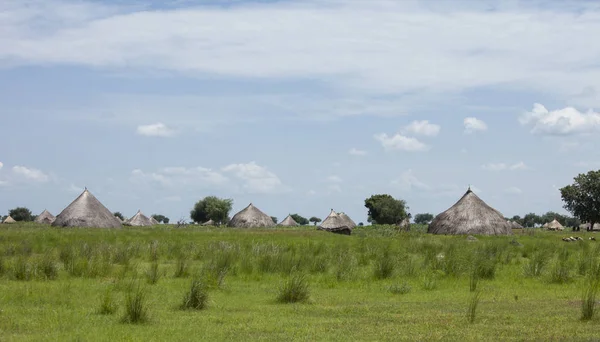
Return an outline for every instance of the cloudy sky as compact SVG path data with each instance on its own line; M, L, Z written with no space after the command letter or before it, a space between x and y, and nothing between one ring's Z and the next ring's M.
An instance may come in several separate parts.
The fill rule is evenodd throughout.
M439 213L453 204L471 184L481 198L508 216L552 210L563 212L558 188L570 183L576 174L600 167L600 63L600 7L593 2L509 1L498 2L339 0L267 1L43 0L2 0L0 8L0 213L16 206L28 206L35 214L46 208L56 215L87 186L109 209L130 216L137 211L166 214L173 220L187 217L195 201L209 195L233 198L236 212L251 202L269 214L281 218L292 212L325 218L330 208L349 213L357 222L366 220L365 198L376 193L387 193L406 200L413 215L422 212Z

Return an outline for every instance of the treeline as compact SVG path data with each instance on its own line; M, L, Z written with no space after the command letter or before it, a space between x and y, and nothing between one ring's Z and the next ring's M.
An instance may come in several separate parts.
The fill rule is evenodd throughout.
M578 227L582 223L579 219L569 216L560 214L555 212L550 211L546 213L541 215L533 213L529 213L522 217L517 214L508 220L514 221L520 224L524 227L530 227L528 228L539 226L552 221L555 219L559 222L566 227Z

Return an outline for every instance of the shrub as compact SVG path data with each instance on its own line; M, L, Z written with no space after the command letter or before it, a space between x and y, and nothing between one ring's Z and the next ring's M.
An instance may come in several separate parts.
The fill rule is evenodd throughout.
M305 276L300 274L295 274L297 275L293 275L280 287L278 296L277 301L281 303L289 303L304 302L309 299L309 292L308 283Z
M402 285L395 284L390 286L389 288L389 292L393 294L399 294L401 295L409 293L412 289L407 283L403 283Z
M181 304L181 309L186 309L201 310L207 308L208 298L208 290L206 285L202 281L198 280L193 280L190 287L189 291L184 295L182 306Z
M148 319L147 307L146 298L146 292L139 285L134 287L133 284L129 289L127 295L125 305L125 313L121 321L125 323L137 324L146 322Z

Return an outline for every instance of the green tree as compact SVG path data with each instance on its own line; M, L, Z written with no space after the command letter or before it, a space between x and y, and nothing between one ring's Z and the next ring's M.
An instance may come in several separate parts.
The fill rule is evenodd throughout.
M522 220L522 224L524 227L528 227L530 228L535 227L535 225L540 223L541 219L540 218L537 214L533 213L529 213L525 215Z
M294 220L295 221L300 225L305 225L309 224L309 220L296 213L297 214L292 214L290 215Z
M580 174L574 178L574 183L566 186L560 189L562 199L564 203L564 208L581 221L589 223L591 228L596 223L600 223L600 170L596 171L590 171L586 174Z
M421 214L416 214L414 220L415 224L428 224L432 221L434 217L432 214L428 213L423 213Z
M376 195L372 195L370 198L365 199L365 207L368 208L368 214L369 222L380 224L400 224L405 218L409 217L407 212L408 208L404 200L394 199L391 195L385 194L380 194Z
M153 214L152 217L157 221L160 223L161 222L167 224L169 222L169 218L163 215L159 214Z
M19 207L12 209L9 211L9 215L16 221L33 221L33 218L32 213L28 208L24 207Z
M113 213L114 216L119 218L122 221L126 220L125 219L121 212L117 212L119 211Z
M164 217L162 221L164 224L168 224L170 221L171 220L167 217Z
M273 216L271 216L271 218L273 221L273 222L277 224L278 222L278 218Z
M220 224L225 223L232 208L233 200L231 199L222 199L215 196L208 196L196 203L190 213L191 220L196 223L203 223L212 219L217 225Z
M323 220L319 219L321 218L315 217L314 216L309 219L309 222L312 222L315 226L320 222Z

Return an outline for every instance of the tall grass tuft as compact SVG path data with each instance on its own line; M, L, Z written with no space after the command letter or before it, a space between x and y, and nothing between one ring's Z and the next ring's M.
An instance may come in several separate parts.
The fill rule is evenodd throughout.
M132 285L128 290L126 299L125 304L125 313L122 319L123 323L138 324L145 323L148 319L147 301L146 294L145 290L138 285L134 286Z
M146 278L148 283L152 285L156 284L160 278L159 265L157 260L154 260L151 264L146 273Z
M189 276L189 267L188 262L184 255L180 255L177 259L175 267L174 277L177 278L183 278Z
M27 281L31 280L32 275L32 271L30 263L25 257L20 256L13 262L12 269L13 279L21 281Z
M470 296L466 315L468 323L474 323L476 318L478 303L479 305L480 295L480 291L476 291Z
M308 283L305 276L301 274L295 274L288 278L288 280L280 287L278 296L277 301L281 303L291 303L304 302L309 299L309 288Z
M477 286L479 281L479 276L478 269L476 264L474 264L471 271L470 276L469 287L470 285L470 292L474 292L477 290Z
M374 277L377 279L385 279L389 278L393 275L395 267L395 263L392 256L390 254L389 250L385 250L381 256L377 259L374 265Z
M45 257L38 261L36 265L36 269L40 276L47 280L55 280L58 276L58 269L56 263L50 255L46 255Z
M528 263L524 267L524 272L525 276L532 277L537 277L541 276L544 269L547 263L547 253L541 251L537 251L532 254Z
M198 310L202 310L206 308L208 303L208 288L200 279L196 279L191 282L190 290L185 294L181 308L184 310L189 309Z
M98 308L98 313L102 315L111 315L115 313L117 309L117 307L112 294L112 289L108 288L104 293L100 301L99 310Z
M596 300L598 289L600 285L600 263L598 263L598 260L594 260L591 267L588 270L586 277L586 284L582 296L581 316L581 320L586 321L590 320L594 317L595 313Z
M563 284L569 282L572 278L570 270L571 268L568 262L569 257L569 253L567 249L562 249L558 254L550 269L549 279L550 283Z
M411 286L406 283L404 283L401 285L395 284L391 285L388 289L390 293L394 294L398 294L403 295L408 293L412 290Z

